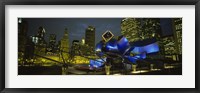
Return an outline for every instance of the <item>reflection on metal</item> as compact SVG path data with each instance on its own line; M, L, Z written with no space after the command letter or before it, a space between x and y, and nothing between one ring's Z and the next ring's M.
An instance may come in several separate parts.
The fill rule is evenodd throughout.
M136 47L131 51L134 53L144 53L142 52L150 53L159 52L159 47L157 42L144 46L140 47Z

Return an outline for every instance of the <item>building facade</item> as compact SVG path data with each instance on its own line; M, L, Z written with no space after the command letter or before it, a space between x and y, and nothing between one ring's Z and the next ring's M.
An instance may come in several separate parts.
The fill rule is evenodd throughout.
M64 60L68 62L69 61L70 49L69 45L70 46L69 44L69 39L68 30L66 27L65 29L63 38L59 41L59 45L58 45L60 52L60 57L59 57L61 62L62 61Z
M37 39L34 41L36 41L35 44L35 52L34 50L35 54L41 55L45 55L46 54L47 42L45 40L45 34L46 32L44 27L40 26L36 35L37 36L32 37L32 39ZM33 41L35 40L31 40Z
M95 44L95 28L92 26L88 26L88 28L86 28L85 37L85 44L90 47L90 48L94 50Z
M175 40L173 35L169 35L171 36L166 36L162 38L162 40L164 48L164 52L165 58L171 59L175 61L179 60L178 59L177 56L176 47Z
M182 54L182 18L175 18L173 19L172 20L173 34L175 39L176 49L177 54L180 55Z
M64 34L64 35L60 42L60 50L61 50L65 52L69 52L70 47L69 49L70 44L69 46L69 40L68 29L66 27Z
M56 35L54 34L50 34L49 38L49 42L47 50L47 52L55 53L57 48L56 47Z
M126 18L122 20L121 25L121 31L122 35L124 35L129 41L130 42L142 41L146 39L156 38L157 42L158 42L159 48L161 51L158 53L163 54L163 46L160 36L161 38L161 32L160 19L158 18Z
M123 35L131 42L142 40L155 37L160 37L161 30L160 23L160 19L158 18L126 18L121 21L121 31L122 35Z
M141 31L141 23L139 19L135 18L126 18L122 20L121 23L121 31L122 35L126 37L130 42L134 42L140 40L140 35L139 34Z
M19 66L21 63L21 65L25 64L23 62L25 61L27 56L25 56L26 52L26 46L27 40L28 36L27 38L28 26L28 22L20 18L18 20L18 60Z
M159 39L161 32L160 19L158 18L145 18L141 19L141 31L139 32L140 36L140 39L144 40L143 39L153 38L154 37L159 40Z

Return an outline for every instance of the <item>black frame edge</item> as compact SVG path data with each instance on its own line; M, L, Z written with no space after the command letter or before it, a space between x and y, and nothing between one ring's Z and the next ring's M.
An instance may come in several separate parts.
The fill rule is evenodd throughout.
M194 5L200 0L161 0L163 1L157 0L122 0L124 1L120 0L6 0L5 4L6 3L7 4L24 5Z
M0 83L1 81L0 86L0 91L3 91L5 88L5 6L4 0L3 0L1 1L0 2L1 3L0 6L1 11L0 9L0 14L4 14L4 15L1 15L0 22L0 30L1 28L0 33L0 60L1 58L0 67Z
M199 44L200 36L199 38L200 34L200 31L199 33L200 29L200 25L199 27L200 23L200 1L198 1L195 5L195 73L196 77L195 75L195 80L196 84L195 82L195 89L196 87L197 91L200 91L200 85L199 87L200 82L199 77L200 79L200 72L198 72L200 69L200 67L199 60L200 62L199 58L200 60L199 56L200 50L199 51L200 42Z

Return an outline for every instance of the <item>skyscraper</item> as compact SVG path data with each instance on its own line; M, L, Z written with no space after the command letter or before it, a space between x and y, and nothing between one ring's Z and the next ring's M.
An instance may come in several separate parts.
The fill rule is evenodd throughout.
M166 36L162 38L162 40L164 47L165 55L174 55L176 53L175 48L175 43L174 38L171 34L170 36Z
M178 53L179 55L182 54L182 18L175 18L173 19L172 20L172 27L175 40L176 48L177 55Z
M40 26L37 34L38 37L44 39L45 35L46 32L44 27Z
M165 57L170 59L177 60L178 60L176 54L176 47L174 37L173 35L169 35L169 36L162 37L162 41L164 48L164 53Z
M21 35L26 36L28 31L28 22L20 18L19 20L18 18L18 31L19 35Z
M45 38L45 34L46 32L44 27L40 26L38 29L37 35L34 37L31 38L34 39L36 39L35 46L35 54L41 55L45 55L46 53L47 43L44 38ZM31 40L33 41L35 40Z
M20 18L18 20L18 57L19 63L20 65L22 61L23 63L26 57L24 54L25 54L26 50L26 45L28 37L27 38L28 26L28 22Z
M18 51L20 52L24 51L27 38L28 26L28 25L27 21L20 19L18 19L19 23L18 21Z
M69 41L68 30L69 29L65 28L64 35L60 42L60 50L64 51L65 52L69 52Z
M161 37L161 30L162 32L160 22L160 18L142 18L141 21L141 32L139 32L140 36L140 38L141 40L153 38L156 38L157 41L159 46L159 54L162 54L163 56L164 52L164 48L163 43Z
M70 55L69 51L70 53L69 49L70 51L69 46L69 41L68 30L66 27L65 29L63 38L59 41L59 46L58 46L60 50L60 54L59 52L60 56L59 59L60 57L60 61L64 61L65 59L65 62L69 61L69 55Z
M135 18L126 18L122 20L121 23L121 31L122 35L123 35L131 42L137 41L141 39L140 38L139 32L141 31L141 27L140 20Z
M80 47L81 43L80 44L79 40L73 40L71 48L72 57L73 56L81 55L80 49L81 51Z
M142 18L141 21L141 31L139 32L140 36L140 37L143 41L143 39L153 38L154 36L158 41L161 33L160 20L159 18Z
M161 35L161 31L160 20L159 18L126 18L122 20L121 25L121 31L122 35L124 35L129 41L129 42L133 43L137 41L142 41L147 39L151 39L155 38L159 46L159 51L158 55L159 54L157 58L160 57L162 57L162 54L164 54L164 47L162 43Z
M154 37L158 39L160 36L161 30L160 23L160 19L158 18L126 18L122 20L121 25L121 31L122 35L124 35L130 42L134 42L140 40L142 40L150 38L154 38Z
M85 39L85 44L91 48L93 50L95 46L95 28L92 26L88 26L88 28L86 28Z
M49 52L55 52L55 51L56 47L55 49L56 45L56 35L54 34L50 34L49 39L49 47L48 45Z

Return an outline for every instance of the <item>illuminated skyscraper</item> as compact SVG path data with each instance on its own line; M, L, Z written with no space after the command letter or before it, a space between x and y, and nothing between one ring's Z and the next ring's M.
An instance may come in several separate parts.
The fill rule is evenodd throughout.
M18 20L18 34L24 36L26 36L28 31L28 22L20 18Z
M80 46L81 42L80 44L79 40L73 40L71 48L72 55L75 55L73 56L77 55L76 56L79 55L80 55Z
M143 40L145 39L156 38L157 41L159 46L159 54L163 54L162 55L164 54L164 48L163 43L161 37L161 29L160 22L160 18L142 18L141 21L141 32L139 32L140 36L140 39Z
M122 20L121 23L121 31L122 35L123 35L131 42L137 41L141 39L140 38L139 32L141 31L140 20L135 18L126 18Z
M142 28L141 26L141 31L139 32L141 40L142 39L143 40L144 39L153 38L154 37L159 40L160 34L161 33L160 20L159 18L144 18L141 20Z
M50 52L55 52L56 46L56 35L54 34L50 34L49 39L49 45L47 50Z
M86 46L85 41L84 37L83 39L82 37L81 42L80 46L82 46L80 48L83 55L86 55L87 50L88 46Z
M180 54L178 55L182 54L182 18L175 18L173 19L172 20L173 33L174 35L175 41L176 47L177 45L176 50L177 54Z
M28 25L27 21L26 21L22 19L18 19L18 46L19 52L20 52L24 51L26 42L28 29Z
M95 28L92 26L88 26L87 30L86 28L85 39L85 44L91 48L93 50L95 46Z
M25 61L25 56L24 56L26 49L26 44L28 37L27 38L28 26L28 22L20 18L18 20L18 56L19 64L21 61L22 63L24 59Z
M59 41L59 46L58 46L60 50L60 58L59 56L61 62L62 61L64 60L67 61L69 58L69 53L70 55L69 51L70 53L69 49L70 51L69 46L69 41L68 30L66 27L65 29L63 38Z
M163 40L164 47L165 55L174 55L176 53L175 48L175 43L174 38L171 34L171 36L166 36L162 38Z
M160 23L160 19L158 18L125 18L127 19L123 19L121 23L121 31L122 35L123 35L131 42L141 41L147 39L156 38L157 42L158 42L159 48L161 50L163 50L163 47L161 43L162 43L160 37L161 30ZM161 52L163 51L160 51L161 54L162 54Z
M137 40L142 40L155 37L160 37L161 30L160 23L160 19L158 18L125 18L127 19L123 19L121 23L121 31L122 35L124 35L130 42L139 41Z
M46 53L47 43L44 38L45 38L45 34L46 32L44 27L40 26L38 29L37 35L33 37L32 36L32 41L37 41L33 43L35 43L35 54L41 55L45 55Z
M175 40L173 35L169 35L171 36L166 36L162 38L162 42L164 47L164 53L165 57L170 59L177 60L179 60L177 58L176 51L176 47Z
M45 35L46 32L44 27L40 26L37 34L38 37L44 39Z
M64 34L64 35L60 42L60 50L64 51L65 52L69 52L69 42L68 29L66 27Z

